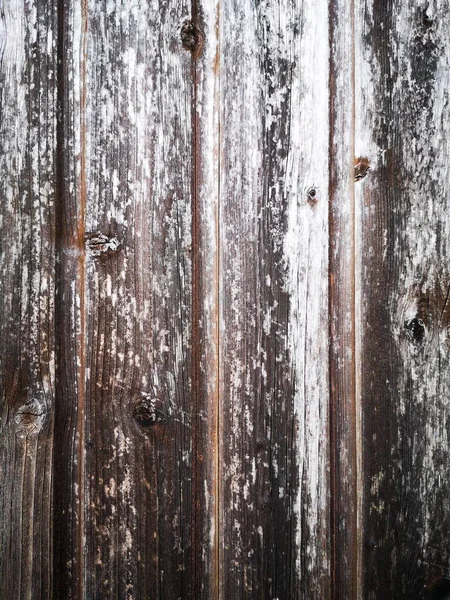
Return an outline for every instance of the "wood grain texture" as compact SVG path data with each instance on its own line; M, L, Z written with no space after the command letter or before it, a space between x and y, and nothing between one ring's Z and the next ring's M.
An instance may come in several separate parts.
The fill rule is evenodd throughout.
M450 23L448 2L424 3L413 0L404 3L357 0L356 8L356 156L367 156L370 163L369 175L356 184L359 234L357 279L360 309L361 389L363 452L363 510L362 514L363 564L361 597L369 599L390 598L444 598L445 582L438 583L435 579L449 574L448 538L450 515L448 476L449 466L449 375L448 344L449 236L448 189L449 173L448 156Z
M359 446L357 442L358 425L356 395L357 358L355 344L355 221L354 198L355 173L354 164L354 19L352 2L334 0L330 5L330 141L329 145L330 191L330 254L329 277L330 357L330 442L332 557L332 599L356 598L358 573L358 536L357 527L358 499L357 495Z
M221 484L220 488L221 598L327 598L330 594L328 394L328 74L328 15L326 2L280 3L224 0L221 4L220 39L220 378Z
M57 412L57 455L55 488L57 515L55 568L57 593L67 598L210 598L211 522L215 504L204 499L215 455L207 456L205 439L209 439L207 416L215 412L204 407L210 396L199 393L200 385L192 373L201 369L203 357L193 355L193 306L202 306L202 298L193 299L193 242L193 198L196 193L194 149L197 133L193 120L196 99L193 52L183 46L182 27L191 14L188 3L96 2L66 2L60 19L61 91L62 196L59 330L59 382L61 397Z
M450 247L449 242L450 3L440 2L361 0L194 0L64 0L56 2L4 0L0 12L0 598L96 600L157 599L390 600L444 598L450 595L449 418Z
M86 214L86 436L85 518L86 526L86 596L98 598L197 598L202 581L194 573L200 567L203 549L199 531L195 478L198 474L195 442L203 425L196 415L202 412L201 398L194 402L192 388L192 179L193 129L192 118L193 86L190 52L183 48L179 30L190 15L190 5L178 2L151 3L89 2L87 8L85 140ZM117 243L118 248L94 251L98 232Z
M55 396L54 275L55 243L55 193L57 18L55 5L37 0L23 2L12 0L1 5L0 18L0 356L0 597L13 600L50 598L52 584L52 496L51 492L52 472L53 411Z
M192 65L194 90L192 106L193 116L193 212L192 227L193 243L192 252L193 272L193 323L192 330L194 417L193 427L194 439L194 494L196 505L195 538L197 546L193 554L202 559L196 563L195 578L196 598L217 598L219 594L219 513L219 429L220 425L219 402L219 243L219 187L220 183L219 168L219 104L220 66L219 43L220 3L212 0L194 3L192 15L193 23L197 29L197 44L193 51L193 61Z
M85 274L84 229L86 194L85 187L85 135L84 106L85 102L86 24L85 4L67 0L59 5L58 24L58 123L57 140L58 144L57 163L57 246L55 311L56 315L56 391L55 414L55 454L53 484L54 506L54 597L83 598L84 592L84 480L85 458L84 448L85 402Z

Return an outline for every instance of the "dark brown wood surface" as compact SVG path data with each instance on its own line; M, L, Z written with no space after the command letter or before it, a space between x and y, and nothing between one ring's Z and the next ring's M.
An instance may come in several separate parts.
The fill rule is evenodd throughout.
M211 597L214 545L209 541L214 504L203 501L205 486L213 480L215 453L208 454L211 426L215 426L214 403L209 411L204 406L208 399L192 372L202 369L197 322L203 301L192 296L195 172L192 148L196 145L193 123L197 103L193 72L197 56L184 42L183 25L191 16L191 6L170 2L158 5L66 1L57 6L6 4L1 16L6 40L2 56L2 162L5 175L2 184L2 408L2 537L0 597L11 598L146 598Z
M444 598L443 590L448 584L438 579L448 575L450 518L449 485L449 347L448 343L449 237L448 187L449 181L448 149L449 99L449 43L450 23L448 3L396 2L367 1L356 3L356 155L368 157L370 172L357 183L358 230L357 277L358 284L360 368L361 380L359 399L362 413L362 568L361 597L370 599L389 598L396 599L433 597Z
M450 80L450 5L443 2L361 0L237 1L2 0L0 14L0 600L99 599L441 600L450 594L450 504L448 499L449 298L448 136Z
M64 462L56 472L61 496L59 534L72 530L72 545L59 538L60 553L55 556L65 597L108 598L150 598L209 597L209 580L196 574L210 546L204 544L202 522L204 505L197 500L202 477L197 440L203 436L203 397L193 393L194 377L193 346L192 225L193 220L192 109L194 98L191 50L184 48L180 31L191 10L186 4L168 2L161 6L139 3L93 2L65 6L63 39L69 59L63 61L64 105L63 143L66 161L65 198L73 188L73 208L66 204L63 219L67 227L69 240L78 250L72 276L68 278L66 299L73 304L74 320L62 318L68 329L62 344L73 338L77 355L76 394L71 394L67 414L75 414L68 429L77 432L72 441L66 440ZM64 504L75 507L76 519L64 512ZM71 556L78 558L70 570L65 569ZM68 428L58 419L60 432Z
M35 0L28 2L3 2L0 11L0 149L0 376L1 381L0 432L0 597L13 600L50 597L53 583L52 555L53 539L53 504L52 500L54 411L55 407L55 283L56 142L57 52L58 23L55 4Z
M329 167L330 171L329 200L330 259L329 270L330 415L331 527L331 596L334 600L357 598L358 580L358 461L360 455L358 441L358 414L356 401L357 357L355 344L356 324L355 295L355 208L354 187L355 183L354 148L354 87L355 77L354 26L353 3L345 0L336 0L330 3L330 116Z

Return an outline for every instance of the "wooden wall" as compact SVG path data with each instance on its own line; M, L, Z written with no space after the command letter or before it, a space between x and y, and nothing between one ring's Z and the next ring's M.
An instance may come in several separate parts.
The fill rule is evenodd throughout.
M450 598L450 214L450 6L447 0L113 0L0 0L0 600L417 600Z

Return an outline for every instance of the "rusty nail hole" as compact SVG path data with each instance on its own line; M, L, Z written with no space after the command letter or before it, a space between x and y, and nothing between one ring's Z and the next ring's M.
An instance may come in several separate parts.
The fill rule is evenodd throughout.
M100 233L89 233L85 235L85 241L86 247L89 252L93 256L100 256L104 254L108 254L116 252L120 248L120 243L115 236L108 236L104 234Z
M425 329L424 322L419 318L416 317L406 321L404 325L410 336L412 340L416 343L422 343L425 336Z
M133 417L140 427L146 429L164 421L165 417L165 412L163 404L161 400L148 394L140 393L135 396L133 404Z
M315 188L313 187L312 187L308 189L307 194L307 200L310 205L312 205L316 204L318 200L317 196L317 192Z
M202 45L202 36L198 27L191 20L187 20L182 25L180 34L183 47L185 49L198 55Z
M354 168L354 173L355 181L359 181L364 178L367 174L370 168L369 161L367 157L360 157L355 159Z

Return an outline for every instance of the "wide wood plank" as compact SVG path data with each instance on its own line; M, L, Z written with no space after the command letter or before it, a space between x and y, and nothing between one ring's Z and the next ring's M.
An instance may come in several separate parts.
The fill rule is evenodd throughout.
M54 322L55 265L56 147L57 17L55 4L37 0L11 1L1 3L0 17L0 335L0 597L13 600L50 598L52 586L52 466L53 416L55 396L55 349Z
M197 240L192 240L194 177L193 158L195 141L193 118L195 87L193 62L198 58L186 37L185 21L190 18L190 3L169 1L161 3L87 1L81 12L80 33L83 58L80 70L80 176L78 206L82 210L85 272L79 288L83 336L80 348L85 389L83 417L78 422L86 462L79 482L84 510L80 516L85 537L80 594L88 598L186 598L211 597L203 563L211 552L209 528L203 525L204 476L201 460L208 464L205 445L205 396L198 393L192 369L199 357L193 355L193 328L198 328L193 312L192 253Z
M330 594L328 351L328 88L329 66L328 39L328 3L321 0L295 3L224 0L221 4L220 29L220 343L220 397L221 451L220 508L221 598L328 598Z
M209 598L213 577L214 453L208 454L210 427L215 427L214 398L192 371L203 373L205 358L193 350L194 305L203 312L203 292L193 288L193 255L200 256L193 215L201 158L199 126L195 125L196 106L210 101L211 93L197 94L198 78L209 81L197 45L208 22L191 26L189 3L131 3L67 0L60 14L60 92L61 194L65 200L61 214L58 322L59 358L58 381L60 396L56 418L57 454L55 473L56 527L55 532L55 590L66 598Z
M448 426L450 369L448 336L449 318L449 243L450 223L448 207L449 156L450 22L448 1L436 3L360 0L356 1L356 157L367 157L371 171L357 183L358 253L357 280L360 310L358 345L360 349L361 373L363 510L361 515L363 563L361 598L421 599L434 589L433 598L447 598L449 582L441 579L449 571L448 534L450 523L450 499L448 477L450 462Z

